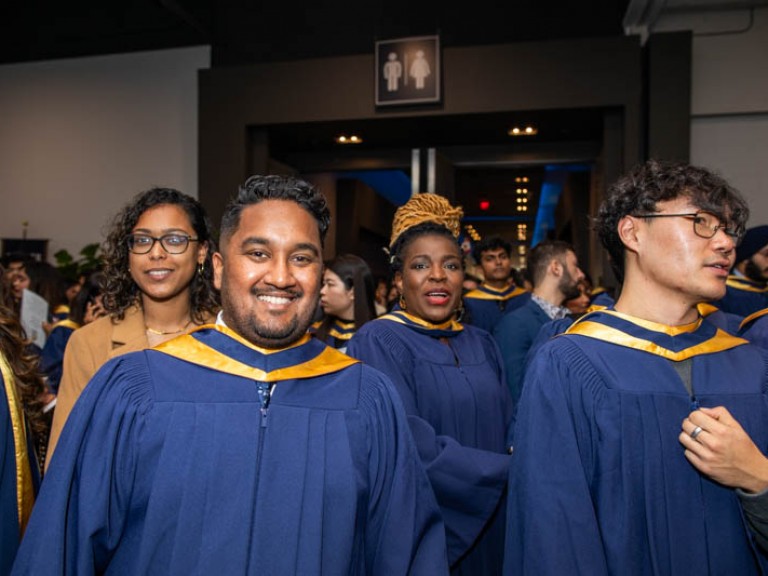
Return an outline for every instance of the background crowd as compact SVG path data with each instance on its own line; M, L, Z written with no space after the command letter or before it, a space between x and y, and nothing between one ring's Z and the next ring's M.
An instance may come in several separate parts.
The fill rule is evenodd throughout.
M610 289L592 284L570 243L552 237L533 246L523 270L513 268L510 243L502 237L485 237L471 247L472 284L467 283L467 262L459 244L462 210L437 194L416 194L395 212L389 245L390 275L376 279L363 257L345 252L321 261L329 215L321 193L301 180L274 176L249 178L226 210L218 239L199 202L177 190L156 187L139 194L112 218L97 267L78 270L76 276L20 253L5 256L0 271L0 353L3 456L0 460L0 574L10 573L20 545L14 573L187 573L188 568L244 571L259 562L271 541L286 548L266 573L563 574L759 574L768 564L768 224L745 228L750 212L740 194L718 176L700 167L651 160L614 182L593 223L620 283ZM40 326L25 324L25 299L38 295L48 307ZM231 481L249 496L220 496ZM44 346L35 345L29 330L44 331ZM189 546L204 541L207 547L184 556ZM244 469L243 459L259 463L256 470ZM237 533L221 528L229 520Z

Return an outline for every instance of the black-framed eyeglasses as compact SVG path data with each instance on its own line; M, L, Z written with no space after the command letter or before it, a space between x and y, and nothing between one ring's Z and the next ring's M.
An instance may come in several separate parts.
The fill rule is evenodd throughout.
M733 239L736 244L740 243L742 236L742 232L736 229L720 223L720 218L713 214L705 211L699 211L694 213L666 214L662 213L650 214L638 214L633 216L640 218L651 218L680 217L687 218L692 220L694 233L701 238L710 239L720 230Z
M190 242L196 242L200 240L183 234L166 234L159 237L154 237L147 234L135 233L127 236L127 245L129 250L135 254L147 254L153 249L155 242L159 241L163 249L170 254L181 254L187 251Z

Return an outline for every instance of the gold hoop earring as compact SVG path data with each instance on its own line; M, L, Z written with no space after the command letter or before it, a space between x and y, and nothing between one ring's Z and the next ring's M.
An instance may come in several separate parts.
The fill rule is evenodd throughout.
M199 276L203 276L205 269L205 263L203 262L199 262L197 268L197 273Z
M405 299L403 295L400 295L399 300L399 306L403 311L407 310L407 307Z

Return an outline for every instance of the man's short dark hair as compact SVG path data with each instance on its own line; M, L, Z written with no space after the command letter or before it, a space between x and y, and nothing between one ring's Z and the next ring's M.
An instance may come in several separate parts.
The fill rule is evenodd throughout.
M4 267L8 268L11 263L15 263L20 262L24 267L31 262L36 260L30 255L26 253L22 252L12 252L5 255L2 259L2 263Z
M527 259L527 269L529 273L530 279L534 287L538 286L542 281L546 275L549 263L554 259L562 260L568 252L575 252L573 247L570 243L559 240L544 240L532 248Z
M321 243L323 245L330 222L330 214L325 197L316 188L306 181L292 176L272 175L255 175L248 178L240 189L237 197L230 201L225 208L220 229L220 243L223 245L239 226L240 217L244 208L254 205L266 200L285 200L295 202L310 213L317 221Z
M491 250L503 249L506 253L508 257L511 256L512 247L511 244L500 236L489 236L483 238L477 243L472 246L472 255L476 263L481 263L482 253Z
M613 270L619 282L623 282L625 247L618 234L618 222L627 215L649 214L657 212L657 203L687 197L696 208L713 214L741 234L749 217L749 210L742 196L722 178L707 169L680 162L650 160L636 166L613 184L609 189L607 197L600 206L594 225L603 245L608 252Z

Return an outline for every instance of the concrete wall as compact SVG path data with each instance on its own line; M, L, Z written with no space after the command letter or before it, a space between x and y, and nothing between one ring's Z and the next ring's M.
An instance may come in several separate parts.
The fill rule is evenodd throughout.
M716 22L689 22L694 29L693 44L691 146L691 162L715 169L744 194L750 205L752 212L749 226L768 223L768 75L765 61L768 56L768 8L759 8L750 13L745 11L726 19L720 19Z
M108 218L136 193L156 185L174 187L197 197L197 71L210 65L210 47L190 48L0 66L0 237L22 237L22 221L28 221L27 237L49 239L48 260L61 247L76 255L85 244L102 241L102 228Z

